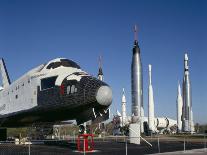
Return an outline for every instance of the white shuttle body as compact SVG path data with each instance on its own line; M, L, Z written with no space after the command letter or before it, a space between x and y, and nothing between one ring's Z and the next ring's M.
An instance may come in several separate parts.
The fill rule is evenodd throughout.
M12 127L25 126L40 122L55 122L67 120L76 120L78 124L82 123L89 120L94 120L108 113L108 108L112 101L112 92L109 86L105 83L91 76L81 69L79 65L73 61L63 58L57 58L39 66L31 70L15 81L11 84L3 59L0 60L0 66L2 77L2 86L0 89L0 127Z

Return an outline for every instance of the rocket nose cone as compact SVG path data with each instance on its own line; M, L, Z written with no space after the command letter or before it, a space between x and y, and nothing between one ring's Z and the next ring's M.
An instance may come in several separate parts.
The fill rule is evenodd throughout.
M98 103L105 106L109 106L112 102L112 91L110 87L108 86L101 86L98 90L96 95L96 99Z

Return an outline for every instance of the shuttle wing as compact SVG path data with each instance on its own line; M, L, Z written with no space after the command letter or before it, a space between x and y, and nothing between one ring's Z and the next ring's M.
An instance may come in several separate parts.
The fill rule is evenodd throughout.
M6 66L2 57L0 60L0 68L2 79L2 84L4 88L10 85L10 79L7 71Z

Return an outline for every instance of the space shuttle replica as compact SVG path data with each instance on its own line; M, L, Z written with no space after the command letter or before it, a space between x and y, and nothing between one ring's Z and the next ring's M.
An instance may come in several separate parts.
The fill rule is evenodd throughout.
M11 84L4 60L0 58L0 69L2 77L2 87L0 87L0 132L7 127L19 127L32 125L38 123L51 122L53 123L68 120L76 120L78 125L90 120L94 121L101 118L102 116L109 115L109 107L112 102L112 90L106 83L90 75L81 69L79 65L73 61L65 58L57 58L39 66L31 70L15 81ZM5 139L5 135L4 138L0 138L1 140Z
M192 108L192 102L191 85L189 71L188 56L189 55L185 54L184 59L184 70L183 87L183 100L182 117L182 128L183 132L189 132L193 133L194 131L193 115Z

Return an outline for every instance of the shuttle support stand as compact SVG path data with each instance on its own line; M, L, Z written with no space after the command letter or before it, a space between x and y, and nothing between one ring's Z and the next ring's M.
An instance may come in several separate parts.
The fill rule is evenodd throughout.
M133 123L129 125L129 142L133 144L140 144L140 122L136 123Z

